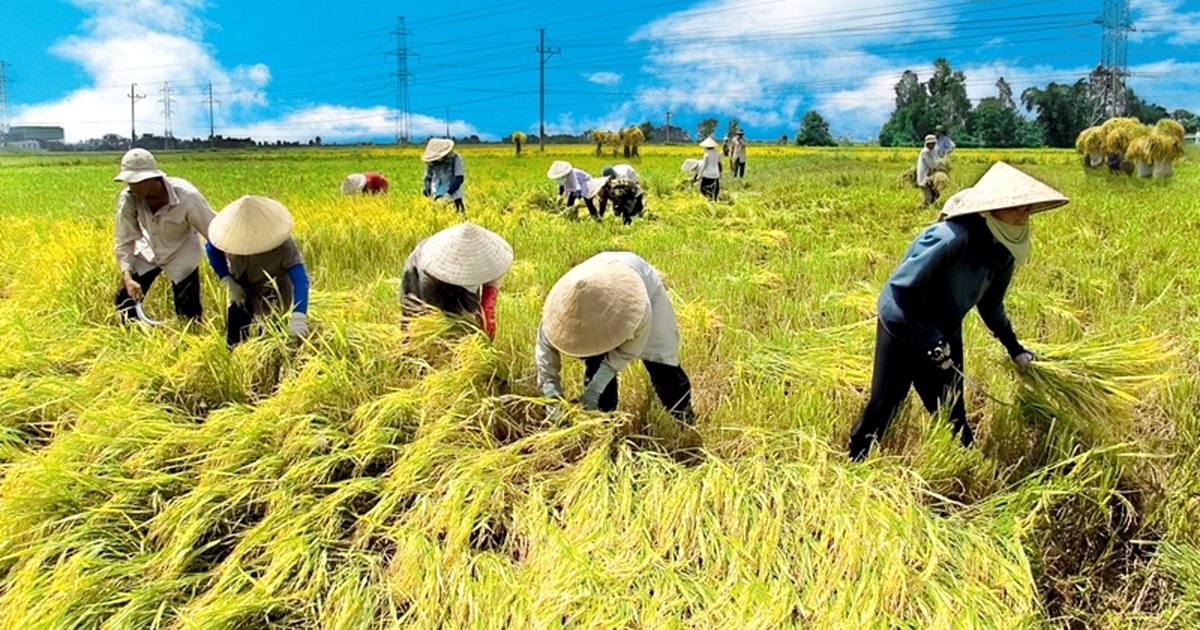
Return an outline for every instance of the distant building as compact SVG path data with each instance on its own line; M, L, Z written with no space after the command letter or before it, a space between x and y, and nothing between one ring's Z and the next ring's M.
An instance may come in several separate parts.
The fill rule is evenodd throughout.
M63 127L51 126L11 126L8 134L7 141L8 146L15 148L49 148L53 145L61 145L65 138Z

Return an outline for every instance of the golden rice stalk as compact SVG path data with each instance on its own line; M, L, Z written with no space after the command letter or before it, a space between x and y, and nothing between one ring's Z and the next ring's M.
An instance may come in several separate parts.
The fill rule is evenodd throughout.
M1078 152L1084 155L1103 151L1103 135L1099 126L1093 126L1082 131L1077 138L1076 143L1076 148Z
M1142 136L1131 141L1125 153L1125 159L1132 162L1151 163L1154 159L1150 154L1148 148L1149 140L1150 136Z
M940 192L946 190L949 186L950 179L946 172L939 170L935 170L930 177L933 189Z
M527 135L520 131L515 131L510 135L513 141L518 144L524 144L527 139Z
M1119 154L1123 155L1126 151L1129 145L1134 139L1143 134L1141 125L1137 124L1119 124L1111 127L1104 135L1103 142L1104 150L1109 153Z
M1157 125L1154 132L1148 135L1145 139L1146 153L1150 161L1157 162L1165 161L1169 162L1177 159L1183 155L1182 139L1168 133L1163 133Z
M1153 128L1155 132L1175 137L1181 144L1184 140L1186 132L1183 126L1175 120L1169 118L1165 118L1158 121Z

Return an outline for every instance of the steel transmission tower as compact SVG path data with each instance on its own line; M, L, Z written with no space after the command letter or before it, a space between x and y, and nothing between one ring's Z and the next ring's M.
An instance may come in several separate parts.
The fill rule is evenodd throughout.
M397 37L397 48L395 52L387 55L394 55L397 59L397 69L394 75L397 79L396 110L396 123L395 136L397 144L408 144L412 139L410 112L409 82L413 75L409 70L407 60L411 54L408 47L409 38L412 33L407 29L404 17L398 17L398 27L391 33Z
M1128 103L1125 79L1129 76L1128 67L1128 33L1135 30L1130 19L1130 0L1105 0L1103 14L1094 21L1103 27L1101 58L1100 66L1095 74L1095 79L1100 79L1100 85L1092 84L1099 106L1105 117L1124 116L1128 111Z
M7 101L7 84L6 67L10 65L0 59L0 137L5 136L9 133L10 128Z
M160 93L164 96L158 102L163 104L163 111L165 128L164 129L164 149L170 149L172 134L171 119L172 111L172 105L175 101L171 98L172 90L168 82L164 82L164 87L160 89Z
M201 102L209 105L210 123L210 148L215 148L215 131L214 104L220 103L220 101L213 98L212 84L210 80L207 89L208 97Z

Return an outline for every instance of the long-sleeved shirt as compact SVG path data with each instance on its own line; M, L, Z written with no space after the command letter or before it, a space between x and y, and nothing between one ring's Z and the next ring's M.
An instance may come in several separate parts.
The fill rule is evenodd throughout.
M623 179L631 181L636 184L640 184L640 179L637 172L631 165L625 164L619 164L612 167L614 173L614 177L618 179Z
M665 287L657 270L641 257L629 252L602 252L592 258L616 260L631 267L643 279L648 297L648 303L642 319L630 338L605 354L603 361L614 373L619 372L635 359L675 366L679 365L678 354L680 336L677 321ZM544 390L546 383L560 386L561 354L550 342L539 324L535 352L535 358L538 374L538 385Z
M163 179L168 198L168 204L154 213L145 199L135 196L127 188L118 195L114 239L114 253L120 270L140 274L156 267L160 267L173 282L181 282L196 269L203 253L200 237L207 239L209 225L216 216L208 202L190 182L180 178L168 177Z
M1024 351L1012 329L1003 301L1012 277L1014 262L1011 253L992 236L982 216L968 215L934 224L928 228L909 246L902 261L885 284L878 301L879 318L885 329L895 337L929 350L943 340L960 344L962 320L970 309L976 308L984 322L1013 358Z
M729 155L731 162L745 162L747 154L747 144L743 136L734 136L730 142L730 151Z
M280 305L290 305L296 312L307 313L309 293L309 283L301 252L292 237L288 237L282 244L269 251L252 255L240 255L226 254L223 261L213 260L220 252L210 247L209 256L218 277L230 276L244 289L255 313L265 312L270 298L277 295Z
M586 197L592 177L587 172L577 168L573 168L571 172L557 180L560 186L560 194L572 195L578 197Z
M603 214L610 200L613 205L614 213L621 216L635 216L642 213L642 203L643 192L637 182L629 179L616 178L609 180L608 184L599 191L597 195L599 202L599 213Z
M954 142L945 134L938 135L938 139L934 148L937 159L943 158L951 152L955 150L956 146Z
M918 157L917 164L917 186L924 186L928 184L929 179L937 165L937 157L935 152L927 147L923 147Z
M716 179L720 178L721 170L721 154L714 148L706 148L703 157L700 168L700 177L707 179Z
M488 315L483 309L482 298L486 287L500 288L502 278L498 278L480 285L465 287L439 281L423 271L421 261L423 248L429 239L424 239L418 243L408 258L402 273L401 290L401 299L403 303L406 296L413 296L425 303L451 314L473 314L482 313Z
M462 179L466 177L462 156L455 151L441 159L433 162L426 163L425 168L424 181L426 190L433 196L445 196L453 200L463 198Z

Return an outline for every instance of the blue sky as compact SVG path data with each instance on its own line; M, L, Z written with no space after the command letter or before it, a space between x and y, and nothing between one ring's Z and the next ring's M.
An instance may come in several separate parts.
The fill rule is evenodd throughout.
M538 117L538 29L545 28L547 45L562 50L546 64L547 131L573 133L650 121L660 125L670 110L673 124L692 130L703 117L740 118L750 138L769 139L794 134L804 113L814 108L830 122L832 133L862 140L877 132L893 107L893 86L906 68L927 79L933 58L945 57L967 76L971 99L995 95L995 79L1005 76L1018 96L1025 87L1076 81L1100 61L1102 0L742 0L607 2L476 0L437 3L191 0L2 0L0 60L7 61L9 122L64 126L68 141L130 131L130 83L147 96L135 104L138 131L165 132L163 83L169 82L174 137L208 136L207 85L212 83L217 134L270 140L389 141L396 134L396 28L401 14L409 31L409 118L414 138L450 132L496 139L517 129L536 133ZM1144 99L1200 113L1200 1L1131 0L1130 84Z

